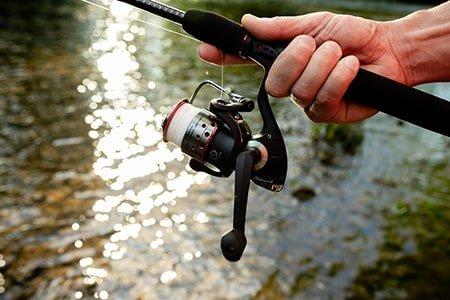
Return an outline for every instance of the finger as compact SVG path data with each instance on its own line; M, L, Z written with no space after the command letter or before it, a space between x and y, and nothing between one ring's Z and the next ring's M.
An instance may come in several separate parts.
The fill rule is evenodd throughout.
M307 109L312 103L320 89L342 56L342 51L339 45L333 41L327 41L321 45L312 56L306 68L300 77L293 86L291 91L292 99L297 102L298 105L305 109Z
M316 122L330 122L341 123L347 121L346 110L346 103L342 98L353 80L356 76L360 65L358 58L352 55L344 58L339 61L317 94L314 102L310 108L306 112L310 119Z
M316 45L314 39L311 37L306 35L302 35L295 38L278 57L275 61L269 72L265 85L267 92L273 96L279 98L287 96L290 94L291 88L303 71L310 59L316 49Z
M244 15L241 21L245 28L251 32L256 37L263 40L290 40L299 35L310 35L314 36L325 27L333 16L333 14L329 12L318 12L300 16L290 17L261 18L248 14Z
M207 44L201 44L198 48L198 54L200 58L207 62L218 65L225 64L223 65L244 64L251 64L253 61L243 59L239 57L225 54L217 48L211 45Z
M363 105L357 104L357 103L344 101L345 105L345 118L343 119L339 119L333 122L340 123L349 123L358 122L366 119L373 116L373 115L377 114L378 110Z

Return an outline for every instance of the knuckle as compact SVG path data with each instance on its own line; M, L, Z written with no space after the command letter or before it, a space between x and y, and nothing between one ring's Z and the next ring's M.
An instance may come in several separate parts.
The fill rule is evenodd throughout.
M310 90L306 84L302 83L298 83L294 85L291 92L297 99L304 100L310 100L314 98L314 94L311 93Z
M355 18L354 16L348 15L340 15L340 22L343 24L350 24L354 23ZM357 18L358 18L360 17L355 17ZM363 20L362 17L361 20Z
M327 11L322 11L318 12L312 13L314 16L315 17L323 21L325 21L333 17L334 15L334 13Z
M330 94L337 94L339 90L341 90L343 86L345 86L346 85L348 80L346 74L337 68L336 68L333 73L329 76L328 81L332 84L328 84L326 89L322 92L326 92Z
M319 105L332 105L336 100L335 94L333 91L327 90L320 90L317 95L316 99L316 103Z
M285 22L285 17L279 16L274 16L276 17L266 18L270 23L273 27L278 29L284 31L283 28L285 28L281 25Z
M345 74L339 75L341 74L337 74L331 78L333 81L333 86L334 90L339 90L343 88L348 82L346 78Z
M335 117L329 113L332 110L325 110L320 107L315 103L307 113L308 118L315 123L333 122L332 118Z
M321 47L323 51L325 51L334 56L332 57L341 57L342 55L342 50L340 46L337 42L330 40L328 40L323 43Z
M285 50L285 51L283 54L283 55L286 59L288 64L291 65L296 64L302 61L302 58L304 55L301 50L299 46L295 45L296 46L292 46Z
M287 95L286 89L284 85L285 80L283 75L275 75L277 76L272 76L268 78L265 84L266 89L269 94L275 97L282 97Z
M278 23L282 22L286 19L284 17L280 16L277 16L270 18L273 22Z
M313 110L311 110L307 112L307 115L310 120L315 123L319 123L323 122L322 118L321 118L320 114L315 113Z
M339 65L343 65L346 71L350 73L353 73L358 71L359 67L359 63L358 58L357 58L353 56L347 56L347 57L343 59L342 63ZM352 62L350 61L354 60L354 62Z
M316 49L315 41L312 37L304 36L297 36L285 50L282 54L283 58L287 59L287 64L291 65L300 64L304 64Z
M316 49L316 44L314 38L310 36L306 35L302 35L298 36L293 40L296 50L300 52L300 53L305 52L311 53L315 51Z
M322 13L321 11L321 15L324 19L328 18L332 18L335 14L331 12L327 11L323 11Z
M334 124L342 123L343 117L344 117L343 114L344 111L337 108L335 112L331 114L327 121L327 122L336 123Z

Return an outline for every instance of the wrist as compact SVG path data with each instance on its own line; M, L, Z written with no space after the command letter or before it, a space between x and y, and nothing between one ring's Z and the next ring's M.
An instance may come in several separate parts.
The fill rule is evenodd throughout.
M385 23L389 29L392 50L402 66L405 77L405 83L412 86L424 83L450 80L450 50L447 45L450 45L450 1L449 3L427 10L419 11L400 19Z

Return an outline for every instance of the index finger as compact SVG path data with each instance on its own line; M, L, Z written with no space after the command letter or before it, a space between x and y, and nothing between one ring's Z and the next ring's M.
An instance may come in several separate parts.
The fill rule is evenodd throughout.
M260 18L250 14L247 14L242 17L242 25L248 30L257 38L267 41L282 40L291 40L299 35L309 35L314 36L324 28L332 18L334 14L327 12L317 12L298 16L283 16L268 18Z
M207 62L218 65L231 65L246 64L250 64L253 62L250 60L246 60L236 56L225 54L220 50L214 46L207 44L201 44L198 48L198 54L200 58Z

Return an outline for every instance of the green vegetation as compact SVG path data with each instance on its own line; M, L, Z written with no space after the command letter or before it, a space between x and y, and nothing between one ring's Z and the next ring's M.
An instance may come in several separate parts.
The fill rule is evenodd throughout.
M401 298L416 299L448 299L450 295L450 275L449 271L450 261L450 205L449 201L450 189L450 164L446 160L431 167L422 166L421 177L412 181L410 187L418 194L411 199L405 198L398 201L389 209L384 210L386 222L384 229L385 240L379 250L379 258L373 265L362 268L350 289L350 299L372 299L376 297L395 299Z
M322 162L328 165L334 163L336 159L342 154L355 155L358 151L364 139L364 137L361 125L348 125L326 124L317 124L313 126L312 133L312 138L313 146L316 147L317 152L316 152Z

